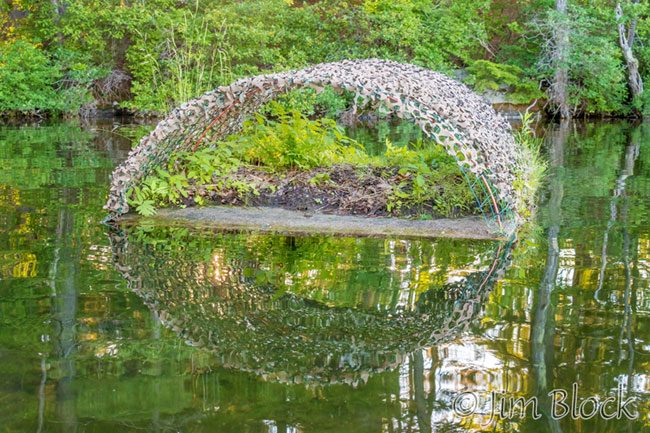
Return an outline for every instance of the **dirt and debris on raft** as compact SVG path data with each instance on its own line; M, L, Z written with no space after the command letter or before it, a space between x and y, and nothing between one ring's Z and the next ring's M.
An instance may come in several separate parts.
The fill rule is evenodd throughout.
M187 197L182 204L186 206L195 206L197 194L209 203L220 205L275 207L299 211L343 215L358 215L380 217L418 218L426 215L434 218L467 216L477 213L473 205L469 210L456 207L447 215L442 215L436 211L435 197L439 197L444 191L444 185L435 185L430 199L414 205L404 202L396 209L390 207L391 197L398 187L408 194L412 180L410 174L400 174L398 167L355 166L347 164L340 164L327 167L322 167L309 170L298 170L276 173L254 166L241 166L234 172L228 175L229 185L245 184L254 187L256 194L251 191L243 193L234 186L224 186L215 177L213 185L190 185ZM459 178L459 182L465 182Z

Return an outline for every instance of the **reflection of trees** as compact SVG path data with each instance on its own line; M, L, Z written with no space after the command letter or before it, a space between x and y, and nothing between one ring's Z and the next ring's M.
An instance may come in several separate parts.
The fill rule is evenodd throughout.
M104 184L98 181L106 179L112 168L111 162L107 159L104 140L114 140L110 134L94 138L92 133L73 124L62 123L52 126L40 127L0 128L0 223L8 229L0 231L0 277L36 277L39 272L47 271L50 250L48 243L43 241L51 238L54 234L62 198L60 192L66 189L74 190L76 195L75 202L64 206L79 207L80 221L100 213ZM117 157L119 147L118 142L111 144L113 156ZM122 157L129 143L121 141ZM86 237L90 227L84 227Z
M408 357L405 381L395 372L372 374L366 383L354 391L345 386L315 388L256 380L249 375L223 371L211 357L182 344L175 336L163 331L160 344L151 341L159 336L139 298L123 292L112 293L114 281L101 293L84 292L84 297L66 296L89 286L106 287L106 272L90 274L104 263L88 261L89 244L102 246L103 233L93 226L101 217L100 189L88 184L104 172L81 159L69 160L56 145L50 162L42 157L37 164L51 164L51 169L2 171L3 183L15 179L21 186L1 195L0 220L10 228L0 233L1 250L9 250L18 243L38 259L38 265L20 276L48 276L56 295L50 301L33 299L35 284L3 273L3 291L8 277L20 299L15 312L4 308L5 320L22 324L2 331L2 346L20 353L24 366L10 366L5 356L2 367L7 377L33 377L24 385L33 407L19 402L21 428L28 417L36 431L40 415L41 431L57 430L61 421L72 427L77 420L88 420L87 430L113 427L126 420L124 428L182 430L181 426L218 431L224 425L241 425L252 431L259 428L259 419L275 420L273 426L323 426L332 420L325 414L338 413L341 431L431 430L432 411L444 406L445 396L482 373L481 382L498 387L507 375L512 392L527 392L529 375L535 378L535 385L564 386L580 376L591 391L605 393L613 378L627 382L629 391L640 386L646 376L643 353L648 322L642 314L647 269L647 188L647 184L628 178L618 198L613 197L626 166L648 171L643 146L638 166L629 163L633 141L622 153L616 138L623 135L620 130L604 124L590 144L585 136L571 137L584 143L567 146L565 165L567 172L562 182L549 184L549 224L551 228L562 217L562 230L547 231L549 243L537 260L520 264L499 291L495 290L487 306L493 312L487 323L457 342L482 353L490 352L501 364L494 366L472 365L468 355L445 354L446 345L418 351ZM249 237L251 251L259 247L259 258L238 261L227 255L235 250L232 244L222 245L220 266L212 266L217 249L194 250L153 233L164 241L159 247L187 248L178 255L193 258L176 272L212 280L207 295L240 296L226 289L229 275L215 275L215 268L267 266L277 272L257 284L253 275L240 275L243 290L258 287L275 288L288 271L297 282L287 295L271 302L284 302L299 294L312 301L309 308L317 308L329 296L344 295L337 287L363 287L358 273L342 269L358 256L376 255L376 248L360 243L320 245L293 239L294 250ZM433 252L425 243L385 243L386 257L395 257L394 287L419 285L419 305L453 303L440 294L452 276L464 279L480 268L467 259L479 254L483 265L488 257L482 250L451 243ZM585 276L568 282L584 286L555 288L558 251L574 248L585 261L605 253L607 280L597 279L602 261L590 267L577 260L574 274ZM395 291L357 299L349 292L335 301L359 306L394 305ZM346 250L319 271L321 276L308 280L311 263L323 258L323 250ZM599 210L593 198L607 200L599 228L579 226ZM446 357L457 364L454 379L434 378ZM528 283L540 267L539 262L547 264L534 291L535 304L528 305ZM76 177L69 175L56 184L60 162L83 168ZM115 353L101 352L119 331L122 337ZM386 278L370 272L363 275L373 285L386 285ZM604 223L612 218L611 202L617 212L602 246ZM39 327L43 317L52 312L58 321ZM596 425L602 430L621 432L620 424ZM526 329L530 312L534 336L529 343ZM89 331L98 339L75 346ZM426 269L432 258L441 271L429 274ZM602 305L591 304L597 283ZM498 320L508 328L483 331ZM299 291L301 282L315 281L311 290ZM171 256L161 269L183 263ZM292 260L291 270L281 266L284 255ZM39 336L51 333L50 343L40 343ZM531 364L526 364L526 346L531 348ZM83 325L85 318L99 319L93 325ZM545 427L534 423L528 431L540 431ZM630 432L640 430L638 423L630 423ZM589 163L574 163L571 154ZM318 286L326 279L339 284ZM533 368L533 360L541 360L540 369ZM101 154L88 154L88 158L102 158ZM101 374L93 369L98 365L105 369ZM566 293L572 300L555 298ZM518 427L499 425L495 430ZM54 179L53 187L41 181ZM562 205L562 215L552 211ZM585 431L595 424L585 423Z
M593 280L595 289L593 296L598 303L590 305L591 295L583 285L589 284L589 269L584 263L591 263L591 251L587 245L594 242L593 229L584 229L573 232L576 228L569 224L563 239L560 239L560 227L564 220L562 201L566 190L573 194L566 205L575 215L568 218L577 218L575 202L576 191L584 195L583 200L592 199L591 191L565 183L565 179L572 183L579 182L583 179L574 173L562 175L564 170L562 156L567 131L561 126L551 137L551 164L554 172L549 187L549 198L547 206L548 222L548 248L544 273L537 291L531 325L531 360L536 381L536 392L542 401L553 384L567 389L573 381L579 380L582 392L606 393L617 386L611 382L617 378L617 368L605 367L608 361L602 359L603 353L608 353L613 365L627 361L626 369L628 392L632 389L634 374L634 336L632 330L632 320L635 300L634 287L639 278L632 275L635 268L632 264L637 251L636 240L629 229L628 214L629 195L627 189L639 151L639 146L633 140L625 146L617 177L605 177L590 182L608 184L612 187L608 198L607 219L602 238L602 245L598 246L600 263ZM582 315L591 308L600 308L601 313L613 309L612 287L606 287L606 275L607 269L620 271L622 278L620 302L621 312L608 328L603 322L596 325L607 329L618 329L618 351L609 343L608 334L594 333ZM569 251L575 247L575 257L581 258L572 264L574 277L562 291L573 291L571 301L558 302L551 300L557 283L561 246ZM608 264L608 251L620 242L612 243L612 238L621 241L617 255L621 259ZM550 431L560 431L560 424L547 416ZM602 369L602 382L594 384L587 376L596 374ZM557 368L562 362L584 364L580 367ZM573 335L588 332L597 338L582 339ZM616 239L612 227L621 226L621 237ZM562 352L556 353L555 345L560 337ZM598 165L599 175L610 168ZM556 318L560 319L563 330L559 330L555 323ZM590 368L584 378L579 375L585 368ZM558 375L571 379L558 382ZM628 422L630 428L638 425ZM591 215L597 212L594 208ZM605 389L602 383L608 384Z
M61 376L57 382L57 411L65 431L75 432L77 428L76 401L74 389L75 371L77 297L79 269L80 249L78 236L74 229L74 212L68 207L62 207L59 212L59 216L56 233L56 256L53 262L52 289L54 293L53 319L55 326L54 333L56 337L56 352ZM72 204L75 199L76 191L71 189L63 189L64 206Z
M388 310L397 307L412 311L420 294L477 270L476 256L480 256L480 263L488 259L492 245L488 242L469 243L451 240L430 241L385 239L380 242L382 248L377 248L377 242L362 238L288 237L279 242L277 237L251 235L247 241L256 254L248 254L238 262L238 266L254 270L257 283L261 281L295 294L332 306L345 306L363 308L377 308ZM217 262L231 261L229 254L241 247L241 240L238 245L230 245L225 241L217 245L213 242L213 256Z
M94 138L92 133L73 124L60 124L55 126L0 128L0 258L0 263L7 256L14 260L0 266L0 284L11 288L15 304L13 308L3 309L5 329L0 332L0 347L15 351L17 361L10 367L23 374L33 368L41 373L34 390L34 418L29 417L27 408L22 408L21 418L33 420L36 432L49 431L52 425L61 425L62 430L75 431L77 427L77 393L80 325L79 317L84 308L79 302L79 293L92 279L82 268L92 254L98 254L97 241L103 240L101 227L96 224L101 220L104 184L101 180L107 177L112 166L105 156L103 137ZM47 293L38 293L41 279L47 283ZM122 154L130 147L122 140ZM117 155L118 145L116 141L113 154ZM102 267L98 260L93 266ZM12 370L9 376L19 374ZM6 428L13 430L10 422ZM53 414L59 419L51 419Z
M486 319L472 335L433 349L433 359L424 351L423 369L417 355L411 356L409 367L409 406L396 420L410 419L405 429L422 430L421 419L431 416L436 427L453 429L446 417L452 410L444 405L454 393L466 389L494 389L512 394L547 396L545 391L555 387L569 388L573 381L580 380L581 394L607 395L618 380L627 381L630 389L643 389L647 375L640 366L639 345L647 329L639 330L647 321L637 320L635 302L644 299L644 293L635 294L639 285L645 291L647 270L643 257L648 257L647 224L648 173L627 181L626 193L617 199L617 216L609 237L610 263L607 267L608 278L601 293L606 305L594 304L593 297L600 265L596 260L601 250L602 229L609 216L610 200L632 152L623 141L629 130L628 124L609 123L582 127L557 129L549 140L570 141L564 146L557 144L550 149L556 178L550 177L545 201L541 211L547 229L543 252L516 262L500 289L494 291L487 306ZM528 418L522 423L505 421L487 429L491 431L559 431L560 425L554 422L534 421ZM624 431L625 422L594 420L574 424L570 419L562 422L561 428L603 431ZM475 353L492 353L495 359L476 365ZM420 391L436 387L435 401L427 406L424 402L432 396ZM447 350L471 347L475 349L451 354ZM636 361L629 359L636 336ZM625 200L629 200L629 215L623 219ZM463 428L487 431L475 423ZM639 423L630 422L631 431L639 431ZM528 288L530 280L540 281L533 290ZM650 165L641 163L635 169L646 170ZM626 274L626 261L631 272Z
M617 218L617 207L619 198L625 194L626 184L628 177L633 175L635 162L639 154L639 147L638 143L632 143L627 146L625 151L624 166L616 180L616 184L610 200L610 208L609 218L604 232L601 255L601 265L598 277L598 285L594 295L596 300L600 302L599 295L603 287L605 276L605 272L607 265L607 251L609 239L609 233ZM624 232L627 233L627 227Z
M530 356L536 384L535 392L539 399L541 408L551 431L557 432L561 431L559 423L550 416L550 407L551 403L547 394L549 389L549 382L552 378L548 366L554 364L554 337L555 333L554 316L554 307L551 298L558 272L560 251L559 244L559 237L562 214L561 210L564 193L563 177L564 153L570 125L569 121L563 120L557 129L550 136L550 166L552 171L549 189L550 194L547 207L549 217L548 234L548 246L544 271L536 296L531 326Z
M426 433L431 432L431 422L430 424L431 415L429 409L431 401L427 399L427 394L425 391L425 383L426 379L425 375L423 350L418 350L412 355L413 363L413 373L412 371L414 393L413 398L415 400L416 410L416 415L418 424L419 432ZM431 397L435 396L435 389L429 391L429 396Z
M623 235L623 261L625 273L625 279L623 301L623 319L619 336L619 365L628 356L626 388L628 397L631 393L633 388L635 351L634 347L635 339L632 327L633 316L636 309L636 287L639 276L633 277L631 261L637 259L638 245L636 235L633 249L633 257L630 257L631 243L629 226L629 196L626 191L626 178L633 175L635 163L639 153L639 145L634 139L634 132L631 132L631 141L626 148L624 168L617 184L617 188L623 196L623 206L621 214ZM628 420L628 431L632 431L633 425ZM624 348L623 341L624 337L628 346ZM638 270L638 266L633 267Z

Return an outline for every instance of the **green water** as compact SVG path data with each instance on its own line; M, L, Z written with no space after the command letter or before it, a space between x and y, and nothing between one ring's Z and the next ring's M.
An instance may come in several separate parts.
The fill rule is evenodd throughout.
M650 128L622 123L583 124L546 128L550 174L538 211L538 225L516 245L480 241L303 237L217 232L144 224L115 232L101 225L109 173L127 154L137 129L102 123L83 126L68 124L0 128L0 432L430 432L434 431L609 432L650 432ZM570 390L577 383L582 397L615 395L618 385L635 403L637 419L552 419L547 392L559 388ZM513 397L538 397L541 419L501 417L488 426L489 410L463 419L451 408L455 398L469 390L484 398L492 390Z

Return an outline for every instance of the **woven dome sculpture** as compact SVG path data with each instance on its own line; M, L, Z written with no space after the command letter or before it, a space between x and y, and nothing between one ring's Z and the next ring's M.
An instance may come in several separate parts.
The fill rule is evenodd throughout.
M173 151L190 150L209 145L239 131L245 119L266 103L291 90L310 87L318 91L329 85L336 91L349 91L355 95L355 108L368 106L389 111L398 117L412 121L420 127L426 136L441 144L457 161L476 196L480 196L479 205L483 214L495 220L501 229L505 229L506 219L516 222L520 219L516 211L521 205L513 186L517 164L517 147L508 123L481 97L462 84L439 73L412 65L383 60L369 59L320 64L302 70L284 72L241 79L228 86L222 86L178 107L132 150L127 160L113 172L109 198L105 207L109 212L108 220L116 220L128 211L127 195L131 187L144 178L156 167L166 163Z

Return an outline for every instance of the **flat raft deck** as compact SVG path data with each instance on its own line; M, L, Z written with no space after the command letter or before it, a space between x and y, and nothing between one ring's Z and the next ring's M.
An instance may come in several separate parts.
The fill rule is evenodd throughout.
M212 207L196 207L181 209L161 209L155 216L147 218L158 224L167 224L226 230L242 230L290 234L320 234L342 236L402 237L413 238L446 238L500 240L505 238L483 218L479 216L464 217L453 219L413 220L394 218L354 216L303 212L270 207L242 207L214 206ZM135 222L141 218L134 215L129 215L124 219L127 224Z

